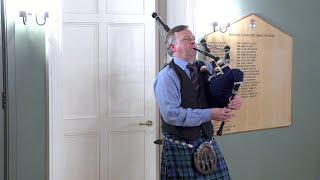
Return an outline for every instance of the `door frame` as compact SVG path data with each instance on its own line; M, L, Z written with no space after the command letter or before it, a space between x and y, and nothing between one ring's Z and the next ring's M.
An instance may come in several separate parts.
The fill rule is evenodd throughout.
M62 49L62 27L63 23L62 18L62 0L49 0L55 4L49 11L50 15L48 22L46 25L46 30L47 68L47 95L48 105L47 109L48 115L48 141L49 139L48 148L48 180L64 180L64 132L63 105L63 72ZM155 48L158 48L157 44Z
M6 46L6 30L5 22L6 24L5 16L5 12L4 1L1 1L0 6L0 18L1 22L0 36L1 46L0 53L2 60L0 64L0 87L2 95L2 100L0 112L0 144L1 148L0 149L0 179L4 179L7 180L8 172L7 167L8 169L8 161L7 157L8 149L8 144L7 140L8 134L7 129L8 131L7 124L8 120L7 113L6 115L7 110L3 108L3 94L4 92L6 95L7 90L6 86L7 86L7 69L6 65L7 63Z
M62 11L61 0L51 0L51 4L55 4L51 7L50 14L50 18L49 23L46 24L48 28L46 30L47 64L47 85L48 115L48 172L47 172L49 180L64 180L64 133L63 110L63 77L62 54Z
M6 108L3 112L4 121L4 156L4 176L5 180L17 180L17 125L16 92L15 93L16 85L16 76L15 43L15 17L11 16L13 14L9 14L7 10L12 8L13 4L4 0L2 0L1 3L1 17L2 39L3 63L2 65L5 72L2 72L3 86L3 90L6 94Z
M47 107L48 117L48 154L48 180L64 180L64 168L63 166L65 158L64 157L64 130L63 107L63 72L62 49L62 5L62 0L50 0L52 5L50 11L50 16L47 24L46 25L46 38L47 60L46 58L47 66L47 85L47 97L48 103ZM156 173L158 174L160 173L160 146L156 152L159 156L157 156L158 162L157 166L159 167ZM156 53L155 57L159 57L159 44L156 43ZM158 0L156 0L156 9L158 9ZM160 122L159 117L156 121L158 123ZM159 62L159 58L157 58L156 62ZM155 40L159 43L158 39Z

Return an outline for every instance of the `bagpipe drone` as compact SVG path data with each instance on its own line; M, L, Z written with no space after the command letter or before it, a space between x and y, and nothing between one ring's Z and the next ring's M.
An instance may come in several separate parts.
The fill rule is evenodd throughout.
M209 82L209 87L211 95L212 108L219 108L228 107L229 102L231 101L238 92L239 88L243 81L243 72L238 69L232 69L226 62L230 62L230 47L225 45L224 49L225 55L225 62L218 57L211 54L205 39L202 39L200 42L205 49L205 51L195 48L193 49L204 55L212 59L213 60L209 60L213 67L213 72L209 72L207 68L203 62L200 66L200 72L204 73L207 77ZM166 33L171 29L167 25L163 23L163 22L156 12L151 15L162 29L159 29L160 33L164 38L165 36L164 29ZM221 136L225 122L222 122L217 133L217 135Z

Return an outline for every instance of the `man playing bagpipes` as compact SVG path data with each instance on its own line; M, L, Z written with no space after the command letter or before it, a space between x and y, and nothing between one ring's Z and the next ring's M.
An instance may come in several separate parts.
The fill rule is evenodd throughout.
M160 71L154 83L154 92L160 111L162 119L162 131L164 138L161 165L161 180L172 180L177 179L181 180L194 179L226 180L230 179L228 169L222 153L218 145L213 137L213 125L211 120L215 120L224 122L230 119L234 116L233 111L240 108L242 101L241 97L237 95L231 100L227 108L211 108L209 86L207 78L203 73L200 73L200 62L205 64L210 72L212 72L212 66L209 62L196 60L197 51L195 51L196 46L194 34L184 25L180 25L169 30L166 36L165 43L166 49L168 54L173 57L170 63Z

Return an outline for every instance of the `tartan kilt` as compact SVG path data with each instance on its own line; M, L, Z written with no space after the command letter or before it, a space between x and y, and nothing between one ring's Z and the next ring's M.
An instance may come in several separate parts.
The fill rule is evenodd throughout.
M215 170L209 174L205 175L201 174L195 169L194 160L194 153L199 145L206 141L211 141L206 137L202 137L196 141L185 141L181 140L182 141L195 146L191 148L185 145L179 144L165 140L164 139L164 144L162 152L161 167L161 180L230 180L230 178L227 166L222 153L219 147L213 137L212 144L216 153L217 157L217 166ZM175 140L179 140L181 139L171 138Z

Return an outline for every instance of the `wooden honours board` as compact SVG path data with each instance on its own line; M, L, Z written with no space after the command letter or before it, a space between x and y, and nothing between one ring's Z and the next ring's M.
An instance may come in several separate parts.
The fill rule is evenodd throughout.
M212 54L224 59L225 52L209 46L214 46L222 49L227 45L231 47L230 56L230 66L233 68L238 68L244 72L244 81L240 88L239 94L243 97L243 103L241 109L235 112L236 116L225 124L223 134L240 132L264 129L280 127L291 126L292 112L292 56L293 42L292 37L273 26L254 14L251 14L232 24L225 33L219 31L204 35ZM215 133L220 126L220 122L214 122Z

